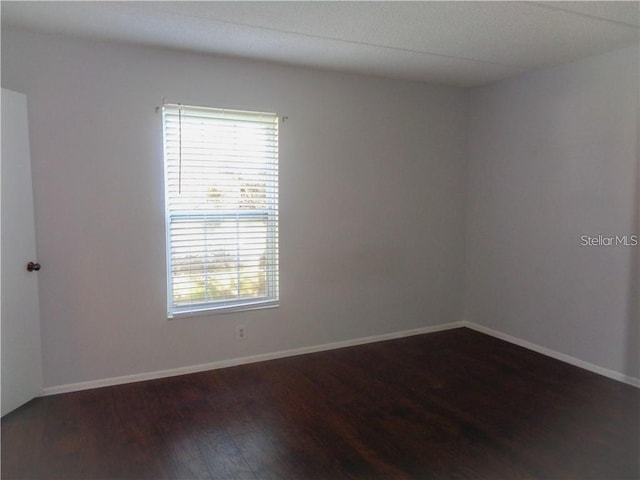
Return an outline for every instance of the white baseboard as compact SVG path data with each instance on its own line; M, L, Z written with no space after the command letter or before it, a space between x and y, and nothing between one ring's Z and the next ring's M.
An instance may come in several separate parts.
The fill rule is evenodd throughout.
M208 363L158 371L95 380L55 386L47 387L42 390L44 396L104 387L169 377L241 365L306 354L389 340L458 328L465 326L463 322L451 323L377 335L336 342L281 351L236 358Z
M255 355L171 369L95 380L47 387L42 390L44 396L104 387L175 376L230 367L312 353L389 340L464 327L489 335L578 367L636 387L640 387L640 379L598 366L582 360L489 328L467 321L451 323L353 339L269 353Z
M466 327L528 349L589 371L633 386L640 387L640 379L623 374L619 372L602 367L596 365L579 359L518 338L487 327L463 320L462 326Z

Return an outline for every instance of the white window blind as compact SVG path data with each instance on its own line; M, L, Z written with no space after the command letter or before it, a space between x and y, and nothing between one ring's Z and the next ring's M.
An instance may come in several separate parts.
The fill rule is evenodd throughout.
M168 314L172 316L209 310L231 310L275 306L278 302L278 118L276 114L227 110L177 105L164 105L163 110L168 280Z

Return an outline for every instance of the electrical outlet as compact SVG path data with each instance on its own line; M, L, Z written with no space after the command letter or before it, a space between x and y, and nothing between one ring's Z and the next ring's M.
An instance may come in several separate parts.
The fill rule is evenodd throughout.
M246 333L247 335L246 328L244 325L238 325L236 329L236 333L237 339L242 340L246 339Z

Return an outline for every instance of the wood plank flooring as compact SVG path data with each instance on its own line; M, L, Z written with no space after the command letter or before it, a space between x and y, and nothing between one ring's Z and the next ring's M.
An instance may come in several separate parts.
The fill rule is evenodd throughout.
M195 374L35 399L2 419L2 479L352 479L636 479L640 477L639 390L464 328L431 334Z

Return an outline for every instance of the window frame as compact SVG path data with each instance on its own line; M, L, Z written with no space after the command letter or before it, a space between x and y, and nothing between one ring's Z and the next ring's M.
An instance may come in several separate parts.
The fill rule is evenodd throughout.
M163 160L164 173L166 270L167 278L167 315L169 319L174 318L197 316L279 307L279 197L278 193L279 177L279 155L278 151L280 118L277 114L253 111L233 110L199 106L189 106L178 104L164 104L162 110ZM274 176L275 192L269 191L267 208L218 209L214 210L190 209L172 210L170 203L172 193L169 187L169 156L167 152L167 125L165 119L166 108L173 109L192 109L200 113L208 110L222 114L228 111L231 115L268 116L273 118L274 124L275 154L271 159L273 165L263 171ZM204 229L207 222L234 222L239 226L240 220L245 218L265 219L266 231L265 239L266 244L265 253L266 257L267 293L261 296L240 298L240 284L238 283L238 296L235 298L192 303L187 305L176 305L174 301L174 286L175 282L172 257L172 225L177 221L202 223ZM267 192L272 188L271 184L266 187ZM236 270L240 272L240 262Z

